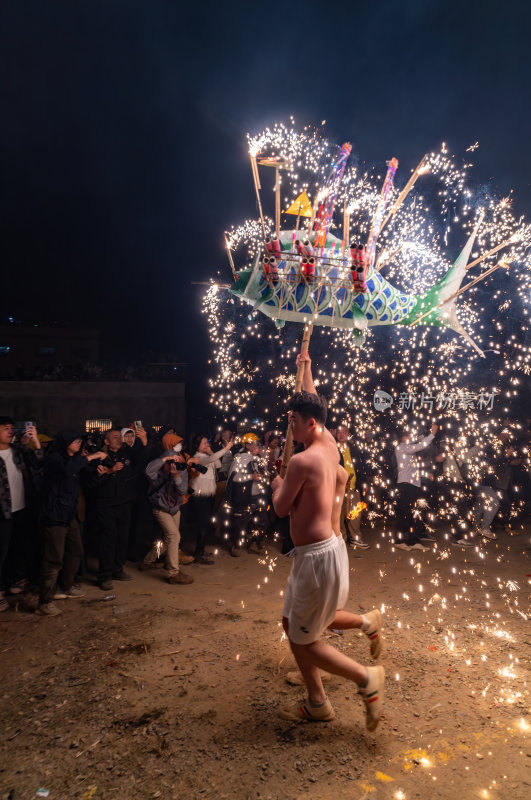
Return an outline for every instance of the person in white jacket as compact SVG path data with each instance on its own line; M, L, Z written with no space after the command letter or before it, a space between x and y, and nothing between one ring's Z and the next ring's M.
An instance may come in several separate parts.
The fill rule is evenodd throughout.
M208 468L204 474L200 473L191 477L189 484L194 491L190 499L190 507L191 523L195 531L196 542L194 556L196 563L205 564L214 564L213 560L205 550L206 536L212 521L213 505L216 492L216 469L221 466L221 459L230 449L233 445L233 440L229 441L225 448L213 453L208 437L200 434L196 439L194 454L188 464L199 463Z
M424 528L423 523L413 517L413 507L417 500L422 496L420 468L415 454L425 449L431 444L438 429L437 425L433 422L429 436L425 436L418 441L412 442L409 434L406 430L402 435L401 441L396 447L395 452L398 473L397 480L398 497L396 511L395 547L405 550L428 550L420 541Z

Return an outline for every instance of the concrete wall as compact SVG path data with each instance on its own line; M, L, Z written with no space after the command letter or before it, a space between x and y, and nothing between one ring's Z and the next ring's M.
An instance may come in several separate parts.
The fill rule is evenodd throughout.
M16 421L32 420L36 424L39 432L53 434L64 427L81 427L84 431L86 419L109 418L125 426L138 419L147 427L158 425L171 424L184 435L186 428L185 395L185 383L134 382L0 381L0 414L12 416Z

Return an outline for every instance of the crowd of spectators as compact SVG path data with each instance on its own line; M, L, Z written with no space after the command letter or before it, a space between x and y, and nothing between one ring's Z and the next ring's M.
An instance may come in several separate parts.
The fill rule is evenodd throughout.
M193 562L206 568L215 564L215 552L223 547L235 559L244 551L260 554L268 541L285 553L290 551L289 520L276 518L271 501L271 481L280 470L284 437L277 431L269 431L262 437L251 429L239 435L229 429L195 435L187 442L169 425L149 436L140 421L89 434L63 429L47 444L31 424L17 437L11 417L0 418L0 612L10 609L9 597L26 591L39 595L37 611L46 617L62 613L57 601L84 596L83 582L92 574L103 592L113 591L114 582L134 579L125 562L135 562L141 571L159 569L170 584L191 584L194 579L185 566ZM334 429L341 464L349 479L341 511L341 533L350 547L362 550L381 543L381 532L399 550L426 550L433 541L467 548L496 537L495 522L516 532L526 519L530 496L529 465L530 427L521 429L518 437L507 428L485 441L461 437L452 442L441 437L437 424L425 435L404 428L393 448L382 449L377 460L378 441L358 441L345 424Z

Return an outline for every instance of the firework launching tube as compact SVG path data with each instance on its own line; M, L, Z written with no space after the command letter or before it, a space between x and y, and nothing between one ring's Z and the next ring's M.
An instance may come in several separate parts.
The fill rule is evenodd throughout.
M280 255L281 251L280 243L278 237L274 234L270 237L266 238L265 243L266 248L269 254L271 255L275 254Z

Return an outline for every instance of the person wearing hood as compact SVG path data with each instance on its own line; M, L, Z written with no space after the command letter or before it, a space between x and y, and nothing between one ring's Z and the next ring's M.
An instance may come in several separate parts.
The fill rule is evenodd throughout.
M131 447L133 446L135 442L136 436L135 432L133 428L122 428L121 431L122 440L125 445Z
M87 467L90 461L96 460L103 461L108 455L101 450L86 456L81 456L82 435L74 430L62 430L56 435L54 452L44 461L41 511L44 527L43 557L38 612L44 616L54 616L62 612L53 603L54 599L76 598L84 596L82 591L73 586L83 552L81 535L76 515L79 486L79 472Z
M180 570L180 560L189 563L194 559L180 553L179 546L181 537L179 523L185 493L188 487L188 469L178 469L177 465L185 464L185 459L181 453L182 439L174 434L167 434L164 438L168 449L159 457L151 461L147 466L145 471L150 484L148 494L153 514L165 537L161 550L159 541L155 544L139 566L141 570L154 568L157 560L161 554L165 554L165 567L168 572L168 584L191 584L194 579Z

